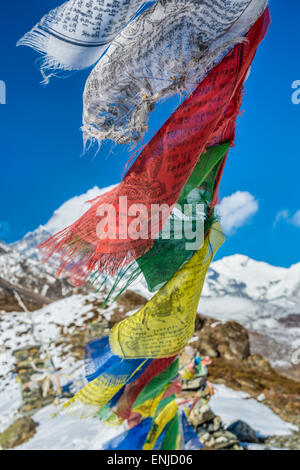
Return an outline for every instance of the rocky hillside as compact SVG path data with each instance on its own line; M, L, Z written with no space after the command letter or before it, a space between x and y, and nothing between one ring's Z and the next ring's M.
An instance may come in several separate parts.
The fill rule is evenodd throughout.
M300 366L292 360L300 346L300 263L288 268L278 268L262 262L255 261L245 256L235 255L213 262L209 271L199 307L199 312L223 322L229 320L236 321L246 327L250 335L251 350L266 357L277 370L300 381Z
M92 294L73 295L47 305L32 313L36 335L43 346L35 344L30 327L32 320L23 312L1 312L0 317L1 368L0 385L0 440L3 446L17 446L23 443L30 448L90 448L96 437L104 443L110 431L97 421L60 417L52 420L51 416L58 410L55 396L51 383L44 394L47 377L42 371L48 371L49 356L60 373L61 386L72 378L74 388L68 389L66 397L83 384L83 355L84 345L93 338L107 335L113 325L145 304L146 298L129 290L114 304L101 310L101 296ZM182 399L198 396L200 400L191 418L200 438L207 449L242 449L242 433L248 432L247 442L264 446L273 446L271 439L284 440L283 448L299 448L299 439L286 422L298 424L300 413L300 384L278 375L263 357L251 354L248 331L241 325L231 321L221 323L204 316L198 316L196 323L196 332L189 345L189 350L211 355L213 362L209 367L209 380L215 384L215 393L211 406L207 405L207 390L199 391L199 384L191 382L183 388ZM40 371L41 386L36 389L29 388L29 384L37 373L37 367ZM91 442L85 442L82 433L83 427L91 438ZM181 365L185 364L185 358L182 354ZM98 449L101 441L97 441Z
M47 264L43 265L38 261L22 254L17 250L1 242L0 245L0 311L24 311L24 305L29 310L34 310L62 298L70 295L74 292L74 288L64 280L55 278L55 270L53 266Z
M213 362L209 369L209 376L214 383L223 384L235 390L247 392L252 397L258 399L269 407L284 420L300 426L300 383L280 375L263 356L252 352L249 335L246 329L237 322L231 321L220 323L210 318L199 315L196 324L195 336L190 344L196 350L213 358Z
M299 352L300 348L300 264L287 268L278 268L238 255L215 261L210 268L199 307L195 334L190 343L193 350L208 355L214 360L209 370L210 380L227 393L222 387L228 387L237 399L249 400L256 410L258 404L275 413L269 416L270 422L279 416L286 422L300 425L300 384L292 379L300 380ZM53 233L74 221L86 209L84 201L91 199L104 191L94 187L89 193L72 199L61 206L47 224L28 234L21 240L11 245L0 243L0 432L8 426L21 408L19 386L16 379L23 381L34 373L32 361L42 368L50 354L56 369L61 370L64 377L76 377L82 385L83 375L82 362L84 345L91 339L109 333L109 329L117 322L143 305L149 296L140 280L114 304L102 309L103 294L94 292L87 286L77 291L63 279L56 279L56 259L42 266L39 254L35 247ZM34 412L53 400L52 392L43 400L40 395L23 390L23 412ZM214 435L213 439L224 438L225 427L219 421L214 413L201 433L206 436L208 448L212 433L224 432L222 436ZM25 358L20 367L16 363L17 357L28 348L38 352L29 361ZM20 430L21 440L24 427L32 433L34 425L30 422L17 422ZM300 435L292 434L291 443L282 443L283 447L298 447ZM237 439L227 436L232 446L238 445ZM39 349L45 344L47 351ZM32 328L32 319L34 323L34 335ZM276 446L282 445L277 439ZM33 312L31 317L26 311Z

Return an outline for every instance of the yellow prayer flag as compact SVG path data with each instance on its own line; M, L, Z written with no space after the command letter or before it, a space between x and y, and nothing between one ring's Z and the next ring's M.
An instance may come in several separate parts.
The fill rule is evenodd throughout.
M224 236L219 224L215 223L201 248L193 256L173 277L167 284L163 286L149 302L135 314L115 325L110 334L110 344L112 352L120 357L129 359L146 358L159 358L170 357L181 352L194 332L195 320L198 305L204 282L209 265L218 248L224 241Z
M175 400L173 400L165 406L162 410L158 415L148 435L146 442L143 447L143 450L152 450L158 438L164 429L167 424L173 419L179 409Z

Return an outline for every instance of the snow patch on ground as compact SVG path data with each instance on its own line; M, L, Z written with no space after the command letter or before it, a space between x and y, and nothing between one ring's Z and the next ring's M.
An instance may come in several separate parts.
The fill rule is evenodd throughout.
M102 446L105 442L119 434L125 430L125 426L115 427L108 427L95 418L80 419L64 414L58 414L54 419L53 415L59 411L59 407L49 406L34 414L33 419L39 424L36 435L28 442L16 448L22 450L101 450ZM221 417L226 427L234 421L240 419L245 421L258 433L262 436L279 435L285 435L290 434L292 429L297 429L292 425L286 423L273 413L269 408L253 399L249 398L249 394L234 391L223 385L215 385L215 394L211 400L210 404L214 412ZM263 449L263 446L249 445L249 450Z
M125 428L121 427L116 428L107 426L100 422L99 419L93 418L81 419L65 414L59 414L53 418L53 415L59 411L59 408L50 405L36 413L32 418L39 424L37 428L37 434L29 441L16 448L16 450L101 450L103 444L110 439L123 432Z
M291 424L285 422L271 410L266 406L253 399L246 393L232 390L222 384L214 385L214 391L215 393L210 402L210 405L215 414L219 415L224 423L225 427L237 420L241 420L247 422L260 436L286 435L291 434L291 430L297 430L298 428Z

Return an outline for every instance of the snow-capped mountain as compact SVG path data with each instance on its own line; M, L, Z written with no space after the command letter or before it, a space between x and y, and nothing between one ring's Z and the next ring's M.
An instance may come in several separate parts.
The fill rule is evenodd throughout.
M274 365L284 368L292 365L293 353L300 348L300 263L294 265L289 268L275 267L263 262L259 262L242 255L233 255L214 262L209 270L199 307L200 311L205 314L221 321L234 320L242 324L251 332L252 348L255 352L263 353ZM294 367L296 377L296 363Z
M75 196L64 203L55 211L53 215L46 224L40 226L35 230L25 235L21 240L11 244L11 246L19 252L27 257L30 257L34 259L41 259L38 250L36 250L36 246L46 240L52 235L70 225L80 217L89 207L88 201L93 199L108 191L112 190L116 186L114 185L101 189L96 186L80 196Z
M115 303L102 312L101 305L104 295L83 290L80 294L64 280L55 278L56 260L42 264L36 246L53 234L69 225L84 213L89 205L84 203L113 188L103 189L95 188L62 204L46 224L42 225L19 241L10 245L0 242L0 410L0 432L10 424L21 403L19 387L12 373L15 362L13 350L32 344L31 323L35 322L35 334L46 344L57 367L62 368L64 374L83 376L82 362L75 358L77 343L86 333L87 325L99 324L99 318L103 316L105 325L115 313ZM209 270L198 311L219 321L235 320L245 326L250 333L251 353L262 353L278 369L290 369L293 361L293 353L300 348L300 263L288 268L275 267L240 255L233 255L214 262ZM37 414L41 432L23 448L49 446L70 447L69 435L74 434L74 447L87 448L95 445L98 449L103 439L108 437L108 431L97 420L97 430L94 422L84 422L89 432L98 433L94 444L78 440L82 433L81 420L78 425L72 420L63 422L60 430L55 427L49 435L49 424L54 408L46 407ZM261 422L272 422L272 433L277 425L287 425L274 415L270 416L270 411L265 407L257 416L264 412ZM143 280L139 279L131 288L148 298L152 296L146 290ZM250 405L249 397L245 398L239 409L236 396L231 408L238 411L238 417L243 416L241 409ZM31 310L35 310L32 316L24 314L21 301ZM221 409L217 411L226 420L228 415ZM253 416L254 408L246 411L246 416ZM280 429L280 433L288 432L288 428ZM63 440L68 434L67 445ZM221 396L222 404L227 397ZM258 421L255 417L255 427Z
M35 230L26 234L22 239L9 245L10 247L15 250L22 255L28 258L36 260L40 262L41 260L40 254L36 247L44 241L48 239L52 235L44 226L40 226Z

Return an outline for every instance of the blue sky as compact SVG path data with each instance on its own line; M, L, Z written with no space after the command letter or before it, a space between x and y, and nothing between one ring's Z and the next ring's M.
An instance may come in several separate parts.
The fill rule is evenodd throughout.
M58 4L58 0L16 0L4 4L1 11L0 28L0 79L7 84L7 105L0 105L0 153L1 157L0 212L0 238L7 242L18 240L29 231L46 222L56 208L69 198L83 193L95 185L103 187L119 181L125 164L129 157L129 148L116 146L111 152L108 145L94 158L93 152L82 156L82 142L80 129L82 108L82 92L89 71L73 73L68 79L53 79L47 87L40 84L41 77L35 62L39 54L28 48L14 46L17 40L38 21L43 14ZM272 22L267 38L260 47L252 67L252 72L247 84L242 108L244 112L238 123L236 145L231 151L224 174L221 189L221 197L227 197L239 191L250 193L247 202L259 208L250 220L229 236L218 256L240 253L275 265L288 266L300 260L300 217L294 216L300 209L299 182L300 166L299 149L300 105L293 104L291 99L293 82L300 79L300 61L298 45L300 5L298 0L281 1L273 0L270 5ZM167 115L169 109L167 105L159 108L151 120L153 129L157 128ZM279 212L278 223L273 224Z

